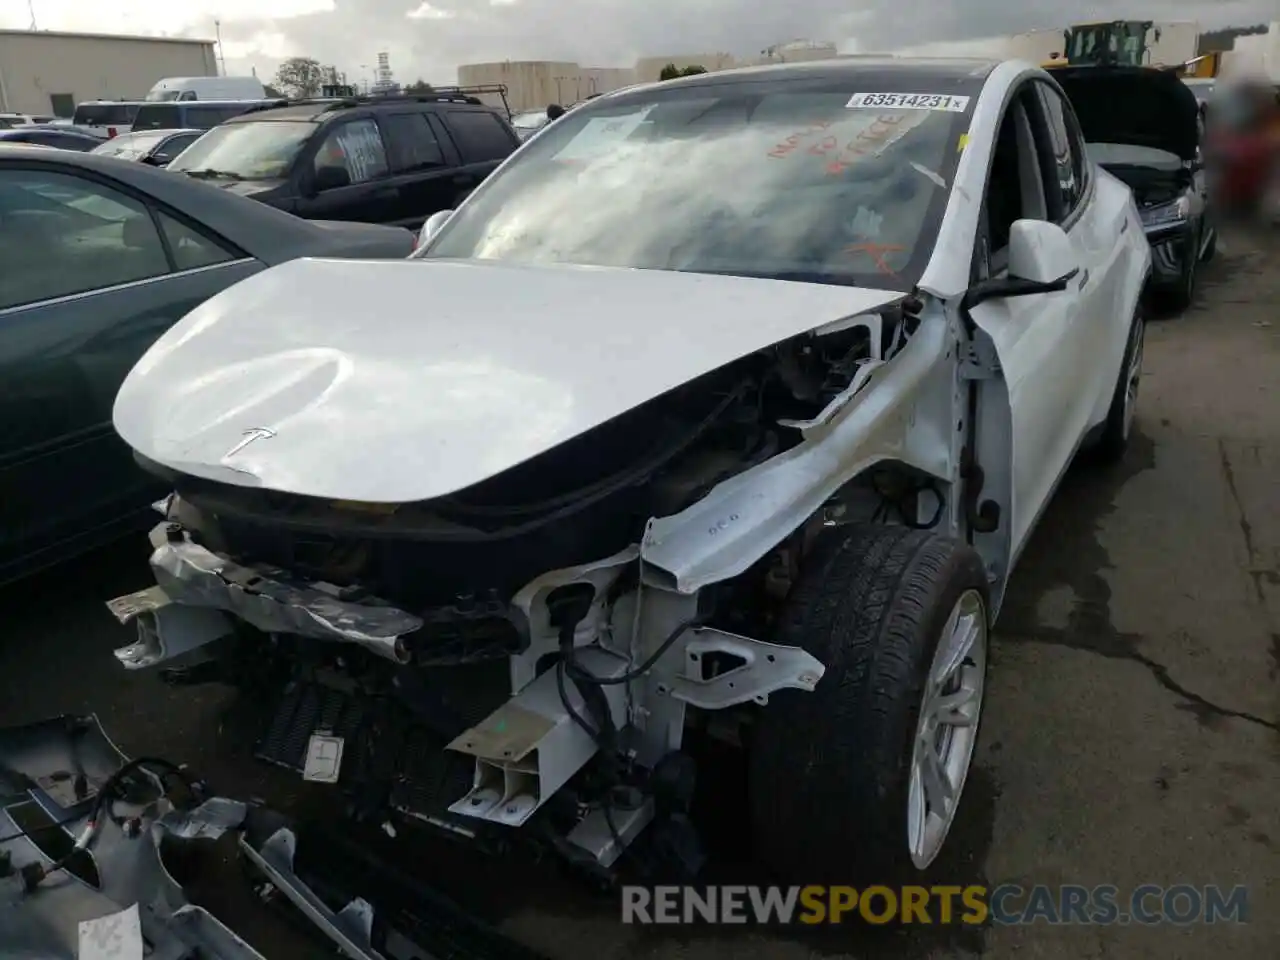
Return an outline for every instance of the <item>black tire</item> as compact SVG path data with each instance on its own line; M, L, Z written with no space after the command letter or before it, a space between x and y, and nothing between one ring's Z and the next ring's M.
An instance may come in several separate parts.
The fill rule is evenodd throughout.
M1185 265L1177 286L1170 288L1167 295L1168 306L1172 311L1181 312L1189 308L1193 303L1197 284L1199 259L1195 254L1199 241L1198 237L1185 258Z
M1200 257L1200 262L1205 263L1211 262L1216 255L1217 249L1218 231L1214 228L1210 226L1210 237Z
M827 530L810 555L780 625L777 642L801 646L824 663L826 672L813 693L785 690L774 694L759 716L749 755L749 800L755 856L789 882L846 882L863 876L880 883L917 874L908 849L907 798L911 758L924 683L951 610L965 591L977 591L985 620L989 615L988 583L982 561L971 547L929 532L889 526L868 525Z
M1132 423L1137 411L1128 409L1130 402L1136 407L1137 384L1134 385L1134 395L1131 402L1127 394L1135 350L1141 353L1145 338L1145 319L1140 307L1136 312L1132 321L1111 403L1102 433L1096 445L1096 455L1103 463L1115 463L1122 459L1128 447L1132 431ZM1141 377L1140 358L1137 373L1139 384Z

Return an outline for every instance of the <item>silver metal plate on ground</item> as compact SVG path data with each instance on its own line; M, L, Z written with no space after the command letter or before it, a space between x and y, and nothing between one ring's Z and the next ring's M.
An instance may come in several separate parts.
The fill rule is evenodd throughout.
M308 745L303 772L303 779L310 782L335 783L339 780L345 740L341 737L318 733L311 736Z

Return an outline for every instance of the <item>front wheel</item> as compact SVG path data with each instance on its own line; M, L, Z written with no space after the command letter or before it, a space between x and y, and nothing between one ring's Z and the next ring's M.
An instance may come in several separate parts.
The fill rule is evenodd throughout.
M976 744L985 688L989 632L989 585L981 559L970 546L925 531L870 525L829 529L811 553L789 601L779 642L801 646L823 662L827 671L813 692L779 691L760 713L750 748L749 777L753 840L758 857L780 874L794 882L845 882L862 874L878 881L926 869L938 856L955 820Z

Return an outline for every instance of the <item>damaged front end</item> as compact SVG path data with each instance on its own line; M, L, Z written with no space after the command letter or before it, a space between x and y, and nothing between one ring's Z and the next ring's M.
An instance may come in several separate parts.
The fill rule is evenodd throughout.
M232 452L199 464L183 439L132 440L142 463L174 486L151 538L155 586L108 603L118 620L137 625L137 641L115 652L125 669L159 666L172 682L218 681L237 685L261 714L255 756L344 791L351 816L375 824L408 819L498 851L525 840L611 878L623 850L642 836L674 867L695 874L703 857L688 817L695 777L685 740L690 731L739 741L775 692L815 690L826 667L806 650L770 642L781 606L812 541L825 526L870 519L883 510L953 529L958 506L948 487L960 459L953 333L939 303L891 293L784 284L749 287L755 295L810 298L833 319L780 334L762 328L778 319L746 313L735 336L766 338L751 347L715 345L726 355L609 417L561 411L560 427L579 431L520 458L414 412L422 444L461 452L442 472L469 480L440 492L440 476L423 479L378 464L389 489L432 491L418 499L341 501L336 466L309 456L325 476L310 482L263 438L251 464ZM359 375L357 359L334 365L316 350L280 388L265 378L247 403L328 402ZM755 280L659 275L645 280L714 306ZM131 436L144 439L157 398L126 384L122 402L138 415ZM190 402L180 416L223 444L225 419ZM407 471L423 466L412 435L380 447ZM198 386L232 398L232 373L215 373ZM178 351L203 328L192 323L157 353ZM556 283L601 284L608 273L554 276ZM834 309L860 296L870 309L847 316ZM254 377L255 358L233 368L235 377ZM505 437L515 429L509 405L498 422ZM371 490L362 474L348 489Z

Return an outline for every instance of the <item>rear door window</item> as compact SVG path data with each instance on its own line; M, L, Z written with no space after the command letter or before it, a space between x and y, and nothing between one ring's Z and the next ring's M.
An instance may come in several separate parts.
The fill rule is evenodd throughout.
M345 169L352 184L366 182L386 175L388 171L387 153L376 123L371 119L359 119L342 124L331 130L318 150L314 161L316 169L328 166L339 166Z
M155 103L141 106L138 110L134 122L134 129L138 130L157 129L170 129L184 126L182 108L176 104L168 103Z
M1037 82L1035 86L1039 93L1051 142L1054 161L1056 186L1062 197L1061 219L1065 220L1073 214L1083 199L1086 183L1085 147L1074 113L1057 90L1042 82ZM1045 185L1052 191L1055 184L1051 182Z
M137 104L129 104L106 102L102 103L84 103L77 106L73 116L73 123L77 125L92 126L127 126L132 124L139 108Z
M458 144L465 164L505 159L514 150L518 143L496 115L486 110L447 110L442 115Z
M393 173L404 173L438 169L447 164L440 144L425 114L421 113L392 114L381 118L387 140L390 168Z

